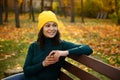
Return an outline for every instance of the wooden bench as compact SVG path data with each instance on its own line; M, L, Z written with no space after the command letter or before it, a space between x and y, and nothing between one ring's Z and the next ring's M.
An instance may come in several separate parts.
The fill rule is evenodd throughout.
M100 73L109 78L111 79L109 80L120 80L120 69L113 67L107 64L100 61L89 56L83 55L82 55L78 57L76 56L67 56L72 59L73 59L79 63L86 65L88 67L89 67L95 71ZM59 79L62 80L76 80L70 77L64 70L68 70L67 71L74 75L79 79L76 79L79 80L102 80L93 75L81 69L66 61L65 62L63 68L64 69L63 71L61 71Z
M76 56L69 56L69 58L71 58L78 62L87 66L88 67L89 67L97 72L98 72L109 78L111 80L120 80L120 69L113 67L107 64L100 61L89 56L83 55L82 55L78 57ZM76 80L103 80L104 79L100 79L93 75L75 66L66 61L65 62L63 68L72 74L79 78L79 79ZM76 79L73 79L67 75L64 71L61 71L60 78L60 80L74 80Z

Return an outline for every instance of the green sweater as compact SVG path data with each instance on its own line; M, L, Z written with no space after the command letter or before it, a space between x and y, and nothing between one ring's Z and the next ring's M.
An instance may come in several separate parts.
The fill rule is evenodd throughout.
M57 80L58 76L59 76L60 68L61 68L65 58L64 57L60 57L60 58L59 62L56 63L46 67L43 67L42 62L46 57L52 50L67 50L69 51L69 55L80 55L82 54L89 55L93 52L91 48L89 46L85 45L79 45L64 41L61 41L60 45L58 46L53 46L52 43L51 39L47 39L45 42L45 49L43 50L40 49L40 47L37 43L37 42L32 43L29 48L28 53L26 58L25 63L23 68L25 76L26 77L30 80Z

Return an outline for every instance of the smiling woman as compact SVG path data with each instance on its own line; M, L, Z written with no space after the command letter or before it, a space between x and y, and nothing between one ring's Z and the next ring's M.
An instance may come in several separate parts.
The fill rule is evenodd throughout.
M59 25L59 23L55 14L51 11L43 11L43 12L39 14L38 21L38 29L39 31L37 41L36 41L31 44L30 44L24 65L23 69L23 73L22 74L18 74L11 77L8 77L2 80L57 80L60 74L60 70L63 65L64 61L65 61L65 57L69 55L75 55L79 56L83 54L88 55L89 55L93 52L91 48L87 45L80 44L76 44L66 41L60 39L60 33L58 29Z

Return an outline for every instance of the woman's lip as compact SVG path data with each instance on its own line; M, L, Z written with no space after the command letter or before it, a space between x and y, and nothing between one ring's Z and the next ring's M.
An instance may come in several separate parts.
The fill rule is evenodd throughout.
M47 32L50 34L54 34L56 32Z
M49 33L47 34L53 35L56 33Z

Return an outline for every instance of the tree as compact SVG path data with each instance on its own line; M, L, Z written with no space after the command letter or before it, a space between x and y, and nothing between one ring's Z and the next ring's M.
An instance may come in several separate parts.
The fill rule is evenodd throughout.
M81 18L83 23L84 23L84 16L83 5L83 0L81 0L81 14L82 14Z
M119 1L115 0L115 9L117 16L118 14L118 2Z
M41 11L45 10L44 9L44 0L41 0Z
M51 1L50 4L50 10L54 10L52 8L53 0L49 0Z
M59 10L58 14L59 13L61 17L62 13L62 5L61 0L58 0L59 4L58 10L59 8L58 12Z
M34 0L30 0L30 7L29 5L30 9L30 19L32 15L32 21L35 22L34 12L32 3L33 1Z
M71 6L70 7L69 5L69 1L67 0L58 0L59 2L59 11L60 15L64 15L64 17L68 17L66 16L69 15L69 11L68 13L69 10ZM68 5L69 7L69 8L68 10ZM71 2L71 1L70 0L70 2Z
M74 11L74 0L71 0L71 22L75 22Z
M15 17L16 27L19 28L20 28L19 15L19 9L18 4L18 0L14 0L15 4Z
M18 4L20 4L20 8L19 11L20 9L20 14L24 13L23 12L23 7L24 9L23 5L24 7L24 1L23 0Z
M118 7L118 0L115 0L115 7L116 15L118 16L117 23L120 24L120 13L117 11L119 10Z
M5 17L4 21L7 22L8 22L8 0L4 0L4 5Z
M2 25L3 24L2 19L3 7L2 2L3 4L3 0L0 0L0 25Z

